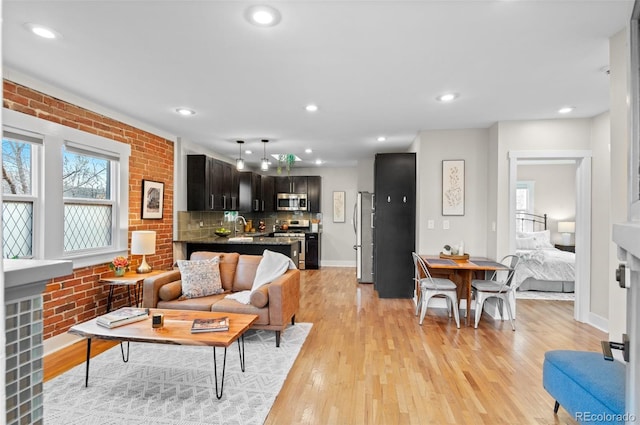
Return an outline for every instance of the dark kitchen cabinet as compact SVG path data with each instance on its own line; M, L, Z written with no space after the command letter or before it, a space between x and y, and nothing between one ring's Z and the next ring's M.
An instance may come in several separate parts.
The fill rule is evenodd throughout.
M380 298L413 298L414 282L414 267L411 254L415 249L416 195L416 161L414 153L392 153L390 154L376 154L374 165L375 206L374 227L374 288L378 291Z
M244 212L257 212L262 210L262 201L261 197L262 193L261 180L261 175L251 172L241 172L239 179L239 196L240 200L239 205L239 211Z
M261 194L262 206L261 211L266 212L275 212L275 177L271 176L261 176Z
M289 176L287 177L276 177L276 193L288 193L307 194L307 176Z
M320 243L320 235L317 233L305 233L305 269L319 269L320 265L320 254L321 250Z
M321 176L307 176L307 203L309 212L321 212Z
M203 211L208 210L221 211L238 209L239 193L237 170L230 164L202 155L187 155L187 210L192 211Z
M211 159L203 155L187 155L187 211L196 211L213 210L213 206L211 202L211 167Z

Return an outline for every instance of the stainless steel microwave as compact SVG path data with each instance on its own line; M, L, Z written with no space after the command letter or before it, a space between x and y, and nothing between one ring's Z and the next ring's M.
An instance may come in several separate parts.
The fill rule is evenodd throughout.
M308 207L307 198L307 194L278 193L276 198L277 203L276 207L277 211L307 211Z

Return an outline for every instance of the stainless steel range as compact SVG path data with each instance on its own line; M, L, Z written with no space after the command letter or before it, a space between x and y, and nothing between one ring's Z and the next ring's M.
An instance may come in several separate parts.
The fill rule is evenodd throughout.
M300 242L299 249L299 261L298 268L302 270L305 269L305 261L306 257L305 252L305 230L309 230L309 220L288 220L281 223L287 225L289 229L280 231L274 233L274 237L287 237L298 240Z

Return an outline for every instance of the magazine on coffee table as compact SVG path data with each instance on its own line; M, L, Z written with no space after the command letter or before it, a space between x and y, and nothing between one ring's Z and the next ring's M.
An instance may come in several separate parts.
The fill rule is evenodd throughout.
M229 319L226 315L225 317L215 318L206 318L208 319L198 318L194 319L191 330L191 333L214 332L225 331L229 331Z
M101 326L109 328L113 328L134 322L146 319L148 316L148 309L144 308L124 307L119 309L98 317L96 323Z

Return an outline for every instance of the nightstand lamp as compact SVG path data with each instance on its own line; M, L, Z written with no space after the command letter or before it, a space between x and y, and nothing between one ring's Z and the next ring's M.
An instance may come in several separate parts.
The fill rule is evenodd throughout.
M575 232L575 222L558 222L558 232L562 234L562 243L566 246L571 245L571 234Z
M142 274L151 272L152 268L146 261L146 254L155 254L156 235L155 231L132 231L131 248L131 255L143 255L142 262L136 270L136 272Z

